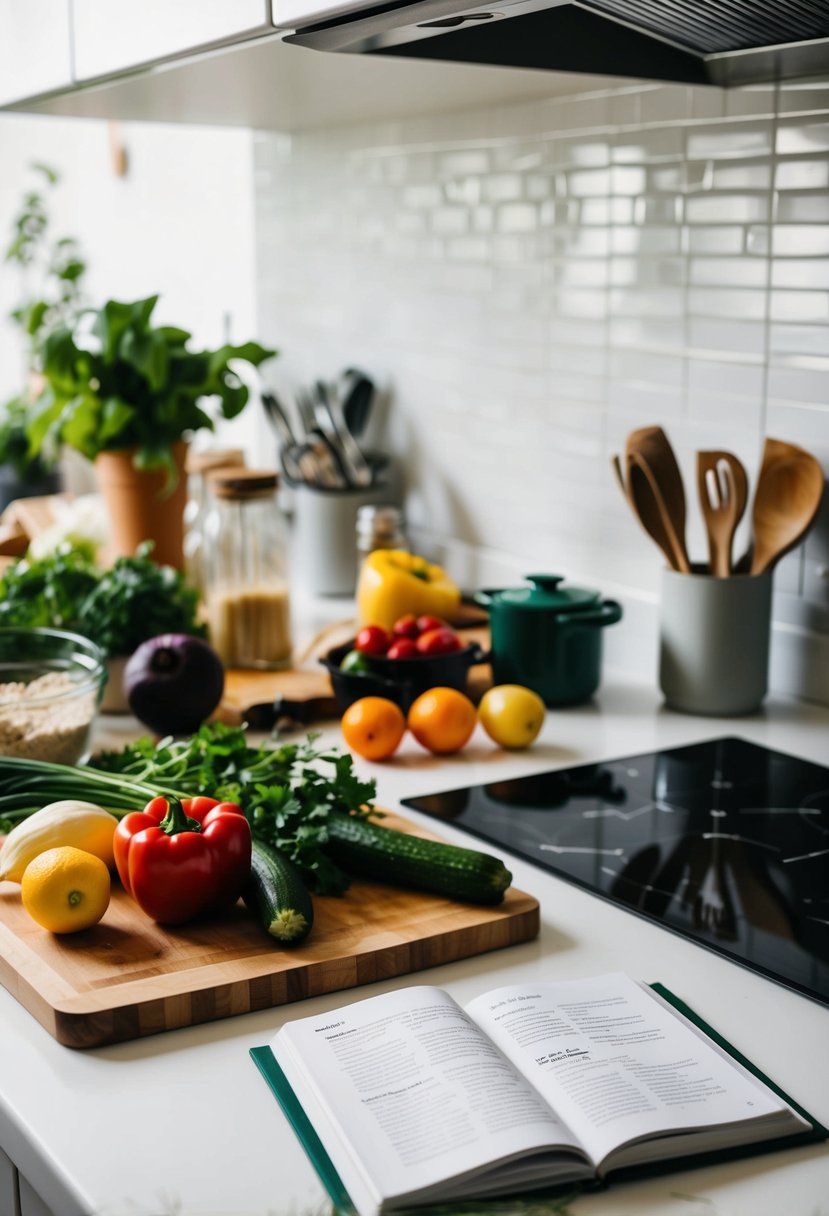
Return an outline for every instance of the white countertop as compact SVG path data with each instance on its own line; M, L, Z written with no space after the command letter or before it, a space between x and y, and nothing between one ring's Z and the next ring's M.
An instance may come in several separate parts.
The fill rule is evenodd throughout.
M268 1089L248 1056L248 1048L265 1043L284 1021L421 981L445 986L461 1003L499 984L542 977L573 978L619 969L647 981L660 980L691 1005L817 1118L829 1124L829 1009L514 858L506 858L517 886L539 897L542 915L541 935L533 942L387 982L106 1048L81 1053L58 1045L6 990L0 990L0 1144L57 1216L317 1216L329 1209L322 1188ZM360 771L377 776L378 804L396 809L398 798L533 772L625 756L731 733L824 764L829 754L829 710L779 698L769 699L762 713L745 719L698 719L664 710L654 689L616 681L609 673L594 704L549 713L541 739L526 753L502 753L479 731L462 754L438 761L407 738L393 761L378 766L357 760ZM568 1216L815 1216L829 1212L829 1148L819 1145L613 1187L607 1193L580 1197L567 1208ZM136 732L131 719L114 719L101 732L112 746ZM441 834L459 844L470 840L446 825ZM332 727L325 736L339 743L339 728Z

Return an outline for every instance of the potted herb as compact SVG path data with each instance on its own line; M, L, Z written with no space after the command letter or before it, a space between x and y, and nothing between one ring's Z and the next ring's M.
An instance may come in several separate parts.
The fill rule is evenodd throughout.
M57 493L60 485L59 475L50 461L31 455L27 430L29 405L25 397L16 397L5 403L0 412L0 512L14 499Z
M159 563L182 567L183 513L186 497L184 462L189 436L201 429L214 429L214 417L206 409L206 398L216 398L220 415L229 420L239 415L248 401L249 390L229 366L234 359L256 366L276 353L253 342L210 350L190 350L191 333L178 327L153 325L152 317L158 296L131 302L109 301L97 311L85 313L76 325L59 327L46 336L41 364L47 387L35 405L28 431L33 454L52 442L73 447L95 464L99 486L107 504L116 553L129 556L145 538L154 541L153 556Z
M21 278L21 295L8 316L20 332L25 348L26 386L0 409L0 511L13 499L53 493L59 489L60 479L56 466L59 454L57 446L44 445L35 455L31 451L27 430L32 403L42 386L40 367L42 345L48 333L58 326L74 323L82 306L82 281L87 268L76 240L70 237L53 238L45 191L53 189L59 182L59 174L47 165L37 163L30 166L39 183L26 190L12 222L12 235L4 255L5 262L15 267Z

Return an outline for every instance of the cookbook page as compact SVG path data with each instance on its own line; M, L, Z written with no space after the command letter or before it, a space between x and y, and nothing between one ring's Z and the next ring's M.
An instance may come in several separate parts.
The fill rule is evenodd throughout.
M329 1013L287 1023L270 1045L303 1104L308 1093L325 1113L327 1122L349 1146L371 1191L385 1198L405 1195L448 1179L474 1175L500 1161L505 1163L529 1151L560 1147L582 1164L586 1158L574 1136L448 994L433 987L414 987L375 997ZM341 1165L326 1142L337 1169ZM578 1174L589 1173L579 1164Z
M637 1139L772 1116L790 1109L645 987L621 973L581 980L504 988L475 999L466 1009L573 1129L598 1165L617 1146Z

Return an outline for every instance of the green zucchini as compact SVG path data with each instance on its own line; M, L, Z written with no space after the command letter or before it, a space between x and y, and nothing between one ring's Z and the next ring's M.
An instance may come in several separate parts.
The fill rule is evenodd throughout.
M513 878L501 860L489 854L422 838L379 825L364 818L331 812L328 820L329 840L325 847L331 858L348 873L398 886L427 892L463 902L493 906L501 902Z
M252 845L251 874L243 896L246 905L256 916L269 934L283 944L294 945L303 941L311 931L314 915L312 898L295 865L281 853L259 840L254 840Z

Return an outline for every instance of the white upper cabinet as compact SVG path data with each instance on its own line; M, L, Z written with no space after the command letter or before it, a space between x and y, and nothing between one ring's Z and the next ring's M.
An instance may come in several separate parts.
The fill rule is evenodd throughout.
M268 0L158 0L73 0L74 76L79 83L187 53L235 42L272 30ZM27 0L20 0L18 7L23 7Z
M35 96L68 86L72 80L69 23L69 0L0 0L0 105L20 99Z

